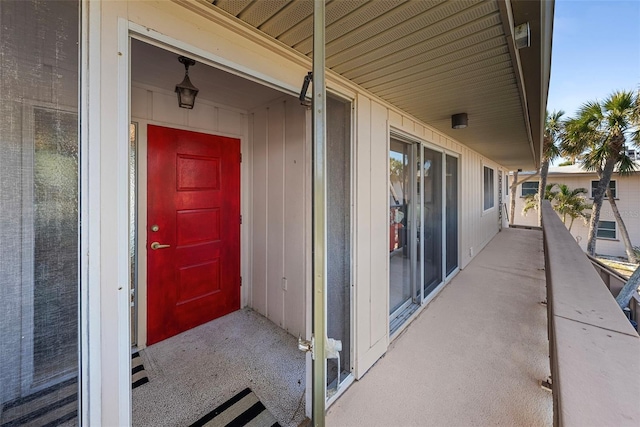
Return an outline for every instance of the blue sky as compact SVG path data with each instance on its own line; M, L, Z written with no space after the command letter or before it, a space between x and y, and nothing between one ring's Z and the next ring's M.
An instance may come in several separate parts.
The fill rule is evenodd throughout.
M640 0L629 1L607 0L556 0L552 54L551 77L547 107L549 111L562 109L566 112L565 117L574 115L576 111L584 102L603 99L616 90L636 90L640 85Z

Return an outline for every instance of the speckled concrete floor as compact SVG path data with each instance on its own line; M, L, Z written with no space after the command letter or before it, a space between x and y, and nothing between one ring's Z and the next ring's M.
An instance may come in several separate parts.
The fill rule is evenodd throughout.
M540 302L546 298L542 238L542 232L533 230L506 229L492 240L464 270L459 273L391 345L385 356L379 360L361 380L356 382L331 407L327 416L327 426L347 427L366 426L402 427L407 426L552 426L552 395L539 387L538 381L546 379L549 373L546 309Z
M246 387L250 387L266 407L283 426L297 426L305 417L305 354L297 350L297 342L295 338L259 314L249 309L243 309L151 346L141 352L150 382L133 390L133 426L185 426L195 421Z

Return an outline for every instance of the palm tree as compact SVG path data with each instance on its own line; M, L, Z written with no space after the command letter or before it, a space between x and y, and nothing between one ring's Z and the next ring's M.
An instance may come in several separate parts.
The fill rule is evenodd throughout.
M568 229L570 232L575 219L580 218L584 219L586 223L589 217L584 211L591 208L586 202L585 196L589 192L584 188L577 188L572 190L565 184L555 184L558 188L553 197L554 208L562 218L563 223L566 225L567 216L571 220Z
M561 218L564 224L567 225L567 219L571 219L567 230L571 231L575 219L581 218L587 221L590 216L584 211L590 208L585 199L587 192L586 188L577 188L572 190L565 184L552 184L546 185L544 199L549 200L553 208ZM539 209L539 200L538 193L534 195L528 195L525 199L525 203L522 214L526 215L530 209Z
M578 110L577 117L565 121L565 131L562 142L562 151L569 155L581 156L582 165L586 170L597 172L599 178L598 186L594 189L592 214L590 218L587 251L590 255L595 256L597 226L598 226L602 204L615 168L622 174L632 173L636 167L633 161L626 155L625 144L629 138L631 143L640 146L640 138L637 130L640 119L640 109L638 103L638 95L631 92L620 91L612 94L601 103L595 101L586 103ZM616 217L629 261L636 262L636 258L622 218L618 214ZM615 216L617 209L613 208L615 200L611 206ZM613 198L609 197L611 203Z
M557 111L554 110L550 115L547 110L545 118L545 124L543 138L543 152L538 193L539 193L546 188L546 184L550 162L560 156L560 151L558 143L560 141L563 130L563 123L560 118L565 114L563 110ZM538 208L538 225L542 225L542 209Z

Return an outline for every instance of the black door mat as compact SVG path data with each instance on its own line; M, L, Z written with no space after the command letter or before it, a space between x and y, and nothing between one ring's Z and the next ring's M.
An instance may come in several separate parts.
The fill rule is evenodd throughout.
M27 424L40 426L53 427L63 425L77 425L78 405L78 390L77 377L73 377L42 390L20 398L4 403L0 415L0 427L12 427L23 426ZM147 374L144 368L142 358L138 352L132 353L132 389L149 382Z
M0 420L0 427L7 427L22 426L27 424L41 426L58 426L66 423L77 425L78 403L78 391L77 376L32 394L3 404Z
M132 372L132 390L140 386L149 382L148 376L145 369L143 364L143 360L139 352L137 351L132 354L132 360L131 364Z
M264 406L250 388L247 388L242 391L195 422L189 427L241 427L249 424L253 427L281 427L275 418Z

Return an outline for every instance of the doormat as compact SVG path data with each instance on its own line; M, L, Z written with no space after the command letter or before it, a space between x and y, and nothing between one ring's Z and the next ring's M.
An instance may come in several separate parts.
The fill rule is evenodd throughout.
M280 427L274 416L267 410L250 388L246 388L224 403L195 422L189 427L241 427L249 424L253 427Z
M14 427L26 425L58 426L77 418L78 412L78 391L77 376L31 394L5 403L0 414L0 427ZM142 359L138 351L132 354L132 389L149 382L147 374L144 368Z
M78 391L77 376L42 390L6 403L2 407L2 412L0 416L0 427L11 427L27 425L48 426L58 426L76 418L78 411Z
M148 376L145 369L143 364L143 360L139 352L137 351L132 354L132 360L131 364L132 370L132 390L144 384L149 382Z

